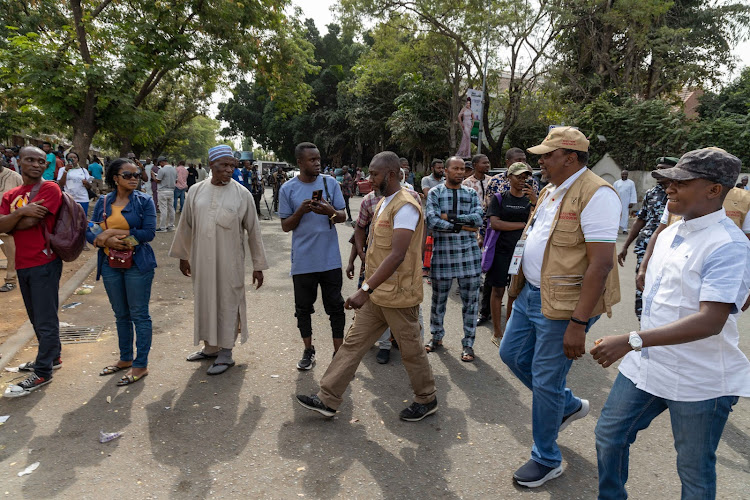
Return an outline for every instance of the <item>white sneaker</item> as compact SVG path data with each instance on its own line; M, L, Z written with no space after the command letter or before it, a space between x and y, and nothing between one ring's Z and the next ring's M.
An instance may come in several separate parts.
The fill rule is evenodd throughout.
M574 421L580 419L584 418L589 413L590 407L588 400L584 399L581 399L581 407L575 412L569 415L564 417L559 428L559 432L563 431L568 425Z

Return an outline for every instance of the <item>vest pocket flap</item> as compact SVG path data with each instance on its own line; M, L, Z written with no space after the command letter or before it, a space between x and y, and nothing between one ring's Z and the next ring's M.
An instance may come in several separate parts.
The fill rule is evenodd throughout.
M397 282L395 280L389 279L380 284L375 290L375 292L380 292L378 291L387 292L391 292L395 290L397 286Z
M574 246L583 242L583 235L578 222L564 221L558 221L552 233L551 239L551 243L556 246Z
M218 210L216 221L219 226L226 228L231 229L236 226L238 219L238 212L222 208Z

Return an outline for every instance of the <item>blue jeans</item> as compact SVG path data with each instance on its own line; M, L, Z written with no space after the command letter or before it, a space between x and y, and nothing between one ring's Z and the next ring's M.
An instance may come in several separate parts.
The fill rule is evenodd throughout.
M135 368L145 368L148 364L148 354L150 350L152 339L152 323L149 313L149 304L154 271L142 272L134 265L128 269L111 268L106 261L102 266L101 275L115 316L119 342L120 360L125 361L132 361ZM137 355L134 360L133 352L134 326Z
M541 312L541 294L539 289L527 283L513 304L512 312L507 324L499 352L501 358L519 380L532 390L532 433L534 441L531 454L532 460L549 467L556 467L561 464L562 456L556 441L563 417L572 414L580 408L581 402L566 385L566 377L572 363L564 354L563 339L569 320L548 320ZM587 331L599 317L589 319Z
M174 188L174 210L177 211L178 201L180 202L180 212L183 209L185 200L185 195L186 189L184 189Z
M63 264L61 259L57 258L46 264L17 270L18 283L30 322L32 323L39 347L34 364L35 375L48 379L52 377L52 368L54 360L61 355L61 346L59 334L58 308L59 304L58 291Z
M707 500L716 498L716 450L729 414L739 398L735 396L725 396L703 401L691 402L673 401L657 397L637 388L633 382L622 374L618 374L602 411L595 430L599 480L599 499L627 499L625 484L628 478L629 446L634 442L639 431L648 427L652 420L665 410L669 410L677 457L677 469L682 485L682 500Z

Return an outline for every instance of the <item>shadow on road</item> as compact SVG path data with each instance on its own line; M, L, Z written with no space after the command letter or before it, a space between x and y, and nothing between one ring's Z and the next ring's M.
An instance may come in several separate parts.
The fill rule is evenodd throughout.
M103 444L98 443L100 429L106 432L119 431L127 427L131 420L131 412L134 400L143 390L149 379L120 390L116 386L117 376L112 376L91 399L77 409L63 415L60 425L51 434L33 439L27 446L33 451L29 454L29 463L38 462L42 464L23 484L24 496L30 498L55 498L77 481L76 470L97 466L116 450L123 443L122 438ZM106 397L116 393L110 404ZM89 422L94 424L90 425L81 425Z
M265 410L258 395L242 409L240 401L240 392L245 378L246 366L237 365L224 374L217 376L209 376L204 372L210 363L195 363L196 370L189 380L183 392L175 400L176 390L165 392L160 399L146 406L152 454L155 460L179 470L172 487L171 498L206 498L210 496L213 480L211 468L219 464L226 464L242 454Z

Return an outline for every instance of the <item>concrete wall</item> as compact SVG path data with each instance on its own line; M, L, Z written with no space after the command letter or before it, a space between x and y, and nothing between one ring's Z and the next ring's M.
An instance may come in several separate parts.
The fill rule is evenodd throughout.
M595 164L591 169L595 173L611 184L621 178L621 168L609 154L605 154L600 161ZM656 181L651 175L650 171L645 171L629 170L629 179L635 183L637 192L638 202L632 209L635 210L640 208L643 197L647 191L656 185Z

